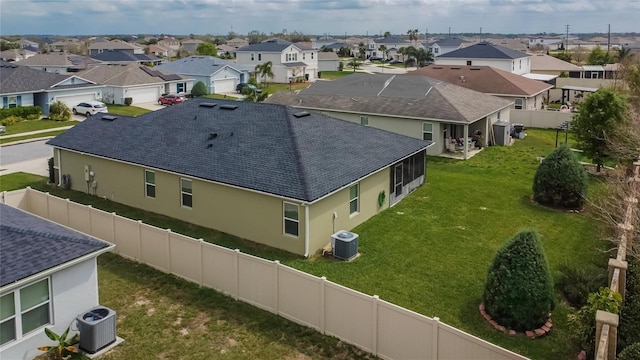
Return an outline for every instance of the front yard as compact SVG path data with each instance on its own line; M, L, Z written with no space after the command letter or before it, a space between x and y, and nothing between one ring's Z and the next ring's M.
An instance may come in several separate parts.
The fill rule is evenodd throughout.
M606 267L606 255L601 250L604 246L599 237L600 229L588 210L581 213L571 213L552 210L537 205L530 200L532 182L538 163L537 157L544 157L554 149L555 131L529 129L527 137L510 147L489 147L468 161L462 161L432 157L428 159L427 183L394 207L387 210L352 230L360 235L359 246L360 257L349 263L321 257L306 259L245 241L229 235L127 207L80 193L49 188L42 180L31 183L32 187L99 208L215 243L269 259L280 259L282 263L361 291L429 316L438 316L442 321L511 350L535 359L560 359L574 357L579 350L570 345L567 316L572 310L558 298L559 303L553 314L554 328L548 336L533 340L521 336L511 337L498 332L486 323L477 310L482 294L487 270L498 248L521 229L534 229L539 232L553 274L557 277L560 265L595 264ZM158 335L158 344L174 341L168 330ZM590 190L597 190L601 185L594 179Z

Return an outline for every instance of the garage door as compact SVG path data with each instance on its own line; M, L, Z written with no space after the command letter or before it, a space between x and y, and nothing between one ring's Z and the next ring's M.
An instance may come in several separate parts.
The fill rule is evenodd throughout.
M219 94L233 92L235 91L236 83L236 79L234 78L230 78L232 79L228 79L214 80L214 92Z
M154 86L155 87L133 88L134 89L129 88L125 94L125 97L132 97L132 104L136 104L148 102L156 102L160 95L158 87Z
M96 93L86 93L84 94L70 95L58 96L54 97L54 101L60 101L66 104L70 109L82 102L92 101L96 100Z

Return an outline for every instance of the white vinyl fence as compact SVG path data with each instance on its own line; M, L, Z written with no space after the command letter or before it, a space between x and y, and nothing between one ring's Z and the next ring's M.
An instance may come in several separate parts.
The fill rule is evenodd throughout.
M129 219L28 188L2 194L2 202L93 236L116 244L115 252L122 256L147 264L159 270L220 291L232 297L283 317L294 322L336 337L385 359L473 359L494 360L526 358L447 325L436 318L430 318L379 299L334 283L323 277L316 277L281 264L222 247Z
M527 128L555 129L562 125L565 122L569 122L573 119L574 113L566 113L558 111L544 110L518 110L510 109L510 120L511 124L523 124Z

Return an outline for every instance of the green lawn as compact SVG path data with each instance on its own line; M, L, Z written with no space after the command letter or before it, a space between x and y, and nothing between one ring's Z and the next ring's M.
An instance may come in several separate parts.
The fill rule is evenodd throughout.
M320 79L328 80L332 80L347 76L353 73L352 71L347 71L345 68L345 71L323 71L320 73L321 75Z
M109 113L118 115L134 117L140 115L150 112L150 110L134 106L119 105L113 104L109 104L107 105Z
M10 143L24 140L41 138L44 137L54 137L64 132L66 130L57 130L59 131L54 131L41 133L30 135L20 136L3 139L0 139L0 144Z
M203 96L207 98L220 99L229 100L234 101L240 98L236 97L230 96L223 94L208 94Z
M263 84L260 86L262 90L268 92L269 94L273 94L279 91L292 91L301 90L306 88L312 84L310 83L301 83L292 83L291 86L289 84L277 83L268 83L268 85L262 88Z
M69 126L73 126L79 122L74 120L70 121L54 121L46 119L41 119L39 120L27 120L20 122L16 124L6 126L6 133L0 135L9 135L33 131L62 127Z
M534 359L559 359L573 357L580 350L569 344L567 316L572 310L560 302L553 314L554 328L548 336L533 341L523 337L509 337L493 329L480 317L477 308L481 298L487 270L498 248L521 229L534 229L539 232L554 276L558 275L560 264L595 264L606 267L606 254L600 251L605 244L599 240L600 229L587 210L581 213L569 213L547 209L531 202L531 185L538 163L536 157L549 155L555 145L555 131L527 129L528 136L509 147L490 147L466 161L429 157L427 171L427 183L394 207L386 210L352 230L360 235L358 259L349 263L318 257L305 259L239 239L230 235L184 223L155 214L150 214L81 193L51 189L42 182L33 183L34 187L64 197L159 226L270 259L279 259L285 264L369 294L375 294L388 301L429 316L438 316L444 322ZM591 190L598 190L603 185L593 180Z

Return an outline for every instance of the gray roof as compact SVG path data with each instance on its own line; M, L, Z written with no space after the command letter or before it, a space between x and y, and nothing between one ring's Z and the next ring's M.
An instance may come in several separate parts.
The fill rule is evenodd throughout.
M301 118L294 115L300 111L283 105L194 98L186 102L133 118L119 117L113 121L102 120L102 114L91 117L48 142L52 146L185 175L307 202L316 200L429 146L429 142L312 113ZM215 108L198 106L203 103L216 103ZM222 105L238 107L234 110L224 109Z
M413 42L408 39L409 38L405 38L394 36L389 36L391 37L382 38L378 38L374 40L376 44L392 44L405 43L409 43Z
M517 59L530 56L528 54L502 46L492 44L487 42L483 42L459 49L440 55L439 58L455 58L478 59Z
M97 54L91 55L91 58L101 61L106 62L151 62L161 60L156 57L143 54L135 54L129 51L119 50L106 50Z
M198 76L209 76L223 69L227 66L239 71L250 71L253 69L248 66L221 59L216 57L208 56L194 55L157 66L154 68L162 71L185 75Z
M459 46L464 43L464 40L455 37L451 37L449 38L443 39L435 41L435 44L437 44L442 47L455 47Z
M274 52L280 52L288 47L294 43L278 38L268 40L255 44L253 44L237 49L237 52L249 51Z
M510 101L423 76L380 74L354 74L332 81L319 81L297 94L289 92L278 92L270 97L266 102L284 104L296 107L385 115L467 123L471 123L510 105Z
M0 61L0 94L9 94L25 92L40 92L43 90L50 90L55 85L73 76L51 73L45 71L33 69L26 66L22 66L12 63ZM72 89L86 86L95 86L92 84L80 84L78 85L71 85Z
M23 211L0 203L0 273L0 286L4 286L65 263L72 260L92 253L110 246L110 244L98 240L94 238Z

